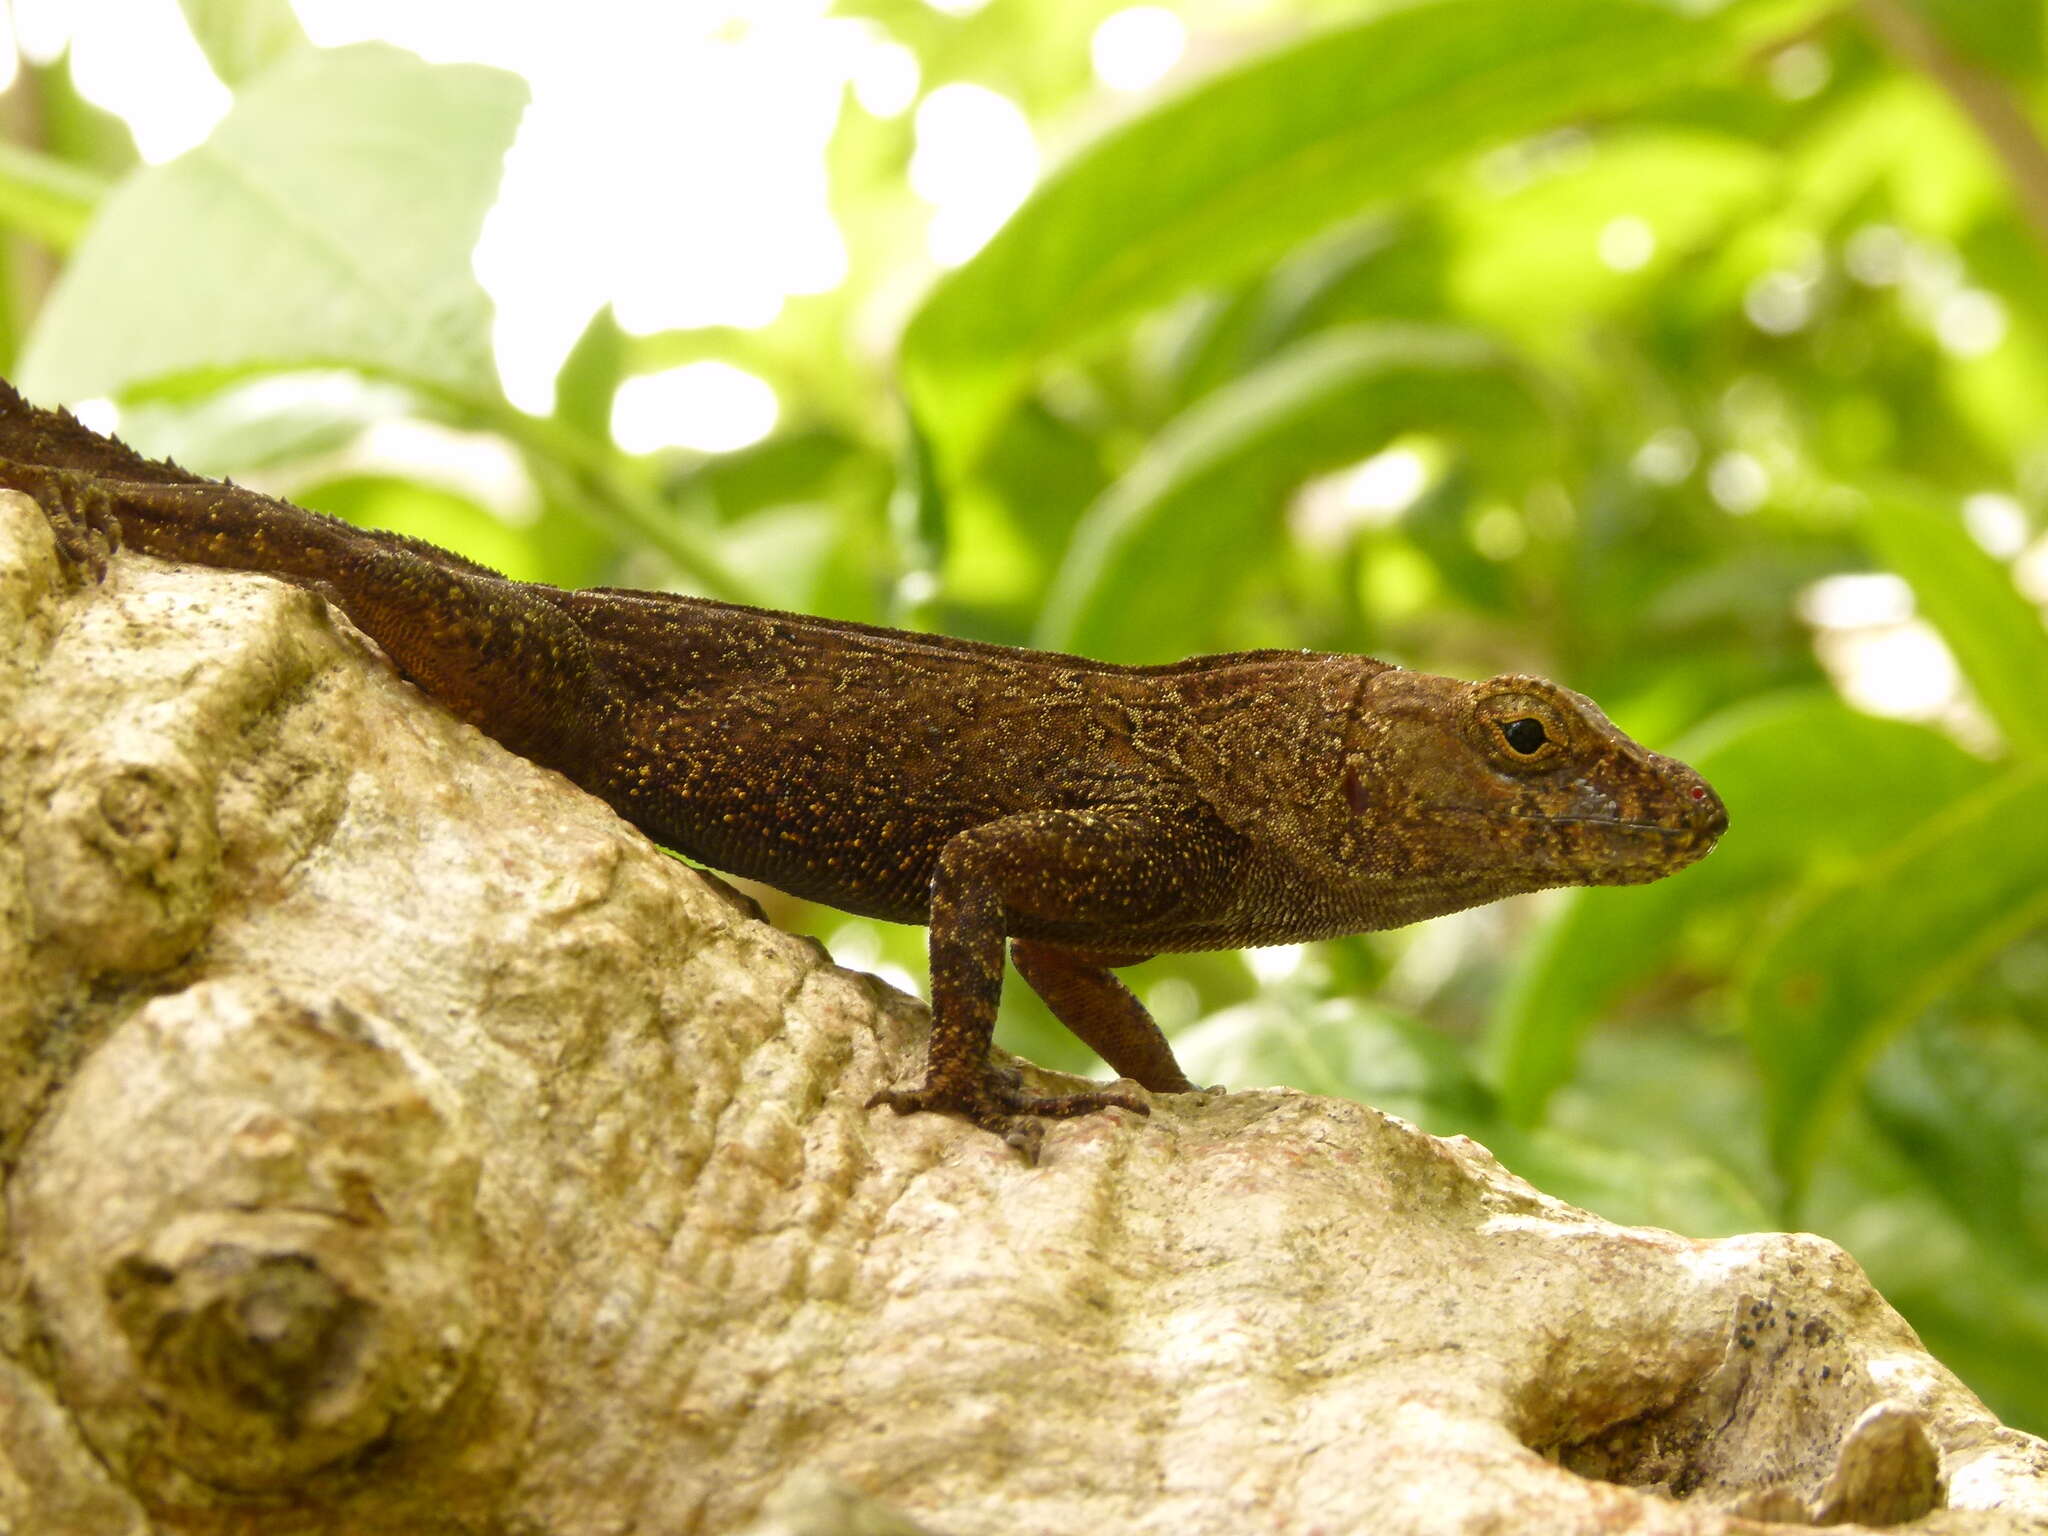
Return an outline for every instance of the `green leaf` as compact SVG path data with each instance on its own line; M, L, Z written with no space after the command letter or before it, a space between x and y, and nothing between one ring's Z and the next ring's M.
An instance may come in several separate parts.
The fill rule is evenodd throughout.
M295 497L304 505L357 523L428 541L472 559L516 580L541 580L548 576L527 529L509 524L472 499L447 489L391 475L351 475L310 487Z
M1891 1206L1867 1216L1863 1230L1891 1234L1893 1248L1936 1249L1933 1258L1920 1258L1916 1272L1898 1273L1902 1266L1876 1250L1875 1238L1859 1238L1855 1253L1887 1300L1899 1309L1934 1357L1962 1378L2009 1427L2036 1435L2048 1430L2048 1292L2038 1270L2017 1277L1956 1237L1943 1241L1931 1236L1921 1211Z
M410 399L404 391L391 386L367 384L348 374L299 375L287 382L264 379L210 393L198 401L148 400L131 404L121 412L121 437L147 457L172 459L186 469L213 477L277 474L281 469L340 452L369 425L404 413Z
M2044 7L2036 0L1899 0L1944 42L1973 63L2024 79L2041 70L2044 62Z
M1195 1080L1249 1087L1282 1083L1308 1092L1355 1098L1416 1120L1438 1134L1487 1132L1494 1118L1490 1093L1472 1074L1454 1040L1423 1022L1391 1008L1344 995L1311 1004L1301 993L1266 994L1210 1015L1175 1036L1175 1052Z
M1647 1152L1620 1139L1594 1138L1549 1127L1527 1130L1503 1124L1477 1136L1507 1168L1549 1193L1622 1224L1656 1226L1699 1237L1751 1232L1768 1224L1769 1212L1735 1175L1711 1157L1698 1153Z
M213 70L227 86L237 89L285 56L308 43L288 0L180 0L187 22Z
M1983 140L1936 86L1922 77L1906 72L1879 73L1830 108L1811 131L1786 147L1792 207L1800 209L1809 228L1823 229L1856 215L1867 199L1883 199L1869 205L1889 208L1900 223L1923 237L1961 239L1999 202L2003 187L1998 165Z
M888 503L888 525L906 577L920 578L900 585L895 622L907 628L928 627L928 606L941 585L939 574L946 559L949 532L944 503L938 492L931 445L914 417L907 419L894 487Z
M1800 1197L1833 1115L1879 1046L1957 980L1966 976L2020 933L2048 916L2048 888L2040 874L2048 865L2048 767L2028 765L1934 817L1904 842L1821 891L1768 939L1742 989L1741 1012L1763 1080L1768 1141L1791 1207Z
M1794 888L1802 878L1839 873L1899 841L1934 812L1984 784L1991 770L1932 729L1858 714L1832 695L1815 693L1759 701L1710 723L1675 749L1713 784L1730 810L1730 831L1708 860L1651 887L1575 890L1519 960L1504 989L1489 1034L1489 1053L1506 1114L1522 1124L1538 1120L1550 1095L1572 1075L1584 1033L1628 989L1668 968L1689 937L1697 938L1715 914L1742 914L1729 936L1738 943L1756 927L1756 907L1774 889Z
M763 509L744 517L726 530L720 542L720 555L764 605L787 610L815 612L821 586L828 577L839 527L830 507L820 504L792 503Z
M1505 564L1484 557L1475 546L1469 529L1475 494L1473 466L1463 461L1451 464L1443 476L1412 505L1401 519L1400 532L1433 566L1447 596L1482 609L1502 610L1508 602L1512 584Z
M32 237L61 253L68 252L81 236L97 204L107 194L108 182L92 173L14 143L0 140L0 224Z
M1982 549L1970 536L1957 513L1925 494L1904 487L1889 487L1876 494L1860 522L1861 531L1873 554L1911 584L1921 612L1940 630L1981 704L2015 753L2035 758L2048 757L2048 632L2037 609L2020 594L2007 567Z
M1390 9L1249 61L1120 126L1054 172L981 252L938 282L906 330L901 361L912 406L950 464L970 460L1032 361L1190 289L1254 271L1316 232L1491 144L1572 118L1615 111L1712 71L1736 57L1761 14L1779 20L1786 6L1741 0L1706 18L1651 0L1440 0Z
M1978 1027L1928 1026L1909 1032L1875 1067L1866 1086L1865 1105L1873 1125L1889 1139L1932 1196L1967 1227L1976 1243L2017 1275L2039 1274L2048 1264L2048 1210L2042 1176L2048 1169L2048 1049L2036 1030L2009 1018Z
M387 46L294 53L250 86L205 144L169 163L140 171L108 197L39 319L22 361L20 385L32 398L56 401L117 394L182 376L224 377L251 370L340 365L484 402L500 398L489 342L489 304L471 271L470 256L524 101L524 86L509 74L472 66L432 66Z
M1998 1018L1996 1010L1973 1017L1965 1010L1942 1008L1882 1053L1862 1102L1832 1124L1830 1152L1801 1214L1802 1225L1846 1243L1887 1300L1901 1312L1932 1354L1957 1373L2010 1425L2037 1433L2048 1424L2048 1271L2040 1261L2015 1262L2026 1238L1991 1228L2008 1213L2039 1227L2043 1141L2021 1122L2041 1114L2040 1075L2006 1049L2023 1044L2039 1056L2038 1029L2022 1017ZM2015 1164L2001 1168L2002 1151L1961 1145L1981 1137L1994 1142L2016 1132L2028 1139ZM1956 1139L1945 1151L1918 1145L1929 1112L1951 1122L1940 1135ZM1972 1179L2001 1181L2016 1172L2024 1185L2019 1211L2013 1211L2002 1188L1971 1189ZM1986 1101L1984 1076L2015 1068ZM1877 1104L1897 1091L1909 1093L1916 1105ZM1783 1224L1780 1210L1750 1228ZM1901 1110L1916 1124L1900 1125L1891 1117ZM1923 1084L1908 1084L1925 1069L1933 1075ZM1980 1103L1990 1112L1979 1128Z
M629 338L617 323L612 307L606 303L595 312L562 364L556 379L554 418L567 428L578 432L595 443L611 442L611 419L616 393L625 375Z
M1730 225L1779 194L1780 151L1732 135L1654 125L1605 133L1584 155L1583 162L1539 177L1510 195L1471 195L1450 201L1448 222L1457 242L1443 279L1465 314L1517 337L1583 326L1593 314L1619 309L1659 282L1689 253L1722 240ZM1602 233L1619 216L1633 220L1653 236L1645 263L1632 271L1620 271L1598 257Z
M731 521L761 510L803 504L832 505L837 499L839 477L853 467L879 478L888 471L877 452L831 428L819 426L783 432L744 448L709 456L675 473L666 483L665 494L680 505L701 497L722 521Z
M1413 1121L1435 1135L1467 1134L1481 1141L1507 1166L1547 1190L1622 1222L1675 1226L1695 1235L1755 1230L1766 1214L1729 1171L1690 1149L1644 1152L1615 1140L1603 1143L1556 1129L1528 1132L1503 1122L1488 1088L1474 1075L1459 1045L1440 1030L1397 1010L1342 995L1313 1004L1285 990L1216 1012L1175 1036L1175 1052L1195 1080L1249 1088L1278 1082L1313 1093L1352 1098Z
M36 103L34 131L38 148L57 160L109 179L122 177L141 163L132 133L125 120L80 94L75 83L72 54L69 49L48 65L25 64L24 74Z
M1038 644L1118 661L1173 660L1208 641L1215 605L1255 551L1277 542L1280 503L1303 479L1364 457L1403 431L1480 428L1493 438L1493 451L1518 428L1542 419L1530 379L1481 337L1453 331L1392 327L1321 332L1227 386L1212 392L1162 430L1132 467L1084 515L1041 617Z

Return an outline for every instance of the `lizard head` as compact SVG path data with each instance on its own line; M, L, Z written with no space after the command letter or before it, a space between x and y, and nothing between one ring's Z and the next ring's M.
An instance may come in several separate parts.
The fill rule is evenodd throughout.
M1642 883L1670 875L1708 853L1728 824L1724 806L1710 786L1688 765L1644 748L1619 731L1589 699L1541 678L1510 674L1476 683L1389 668L1364 681L1348 734L1343 790L1373 876L1404 894L1403 921L1551 886ZM1405 910L1405 893L1412 892L1416 911Z

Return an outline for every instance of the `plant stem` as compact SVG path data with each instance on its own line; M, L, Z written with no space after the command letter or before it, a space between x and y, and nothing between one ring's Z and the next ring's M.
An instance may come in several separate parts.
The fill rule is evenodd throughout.
M711 541L679 519L672 508L620 470L605 447L553 420L529 415L506 405L489 410L488 425L535 457L560 471L560 492L588 515L623 530L661 553L682 576L705 595L738 602L760 601L748 584L726 566Z
M1994 72L1960 56L1929 23L1900 0L1863 0L1863 9L1874 30L1895 53L1933 80L1971 121L1999 161L2020 208L2037 239L2048 250L2048 153L2033 123L2009 87Z

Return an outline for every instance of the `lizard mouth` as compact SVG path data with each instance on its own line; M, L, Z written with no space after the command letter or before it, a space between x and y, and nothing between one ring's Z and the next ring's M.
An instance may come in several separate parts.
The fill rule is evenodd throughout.
M1709 821L1698 824L1674 825L1652 821L1612 817L1537 814L1538 813L1486 811L1462 807L1439 806L1432 808L1434 814L1483 820L1511 819L1549 826L1587 826L1657 834L1670 837L1717 839L1722 828Z
M1498 825L1505 820L1537 828L1557 833L1558 843L1543 837L1544 850L1528 850L1542 863L1570 873L1565 883L1593 885L1623 885L1653 882L1697 862L1714 847L1728 821L1718 799L1678 811L1689 818L1678 823L1611 816L1559 814L1449 807L1438 807L1437 815L1484 820Z
M1720 830L1711 823L1697 823L1675 827L1661 821L1633 821L1617 815L1527 815L1523 813L1512 813L1515 821L1535 821L1547 827L1611 827L1617 831L1646 831L1660 838L1684 838L1702 843L1702 849L1711 847L1720 837Z
M1691 838L1709 834L1706 828L1698 826L1675 826L1649 821L1607 817L1538 815L1523 813L1509 813L1513 819L1531 821L1546 825L1593 826L1652 833L1666 836Z

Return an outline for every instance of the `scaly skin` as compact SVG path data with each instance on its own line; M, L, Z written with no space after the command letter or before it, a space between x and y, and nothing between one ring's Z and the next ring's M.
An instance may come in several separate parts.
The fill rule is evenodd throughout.
M1020 971L1061 1020L1119 1072L1156 1093L1189 1090L1166 1039L1111 969L1160 953L1288 943L1385 928L1548 886L1638 883L1664 877L1706 854L1727 824L1719 799L1692 769L1631 742L1585 698L1535 677L1460 682L1347 655L1263 650L1140 668L654 593L520 584L428 544L352 525L148 459L0 386L0 484L37 497L74 568L97 575L117 541L162 558L271 574L322 592L430 695L516 752L564 773L663 844L705 863L843 910L931 927L933 1025L924 1083L877 1096L900 1111L948 1110L1034 1150L1043 1118L1147 1105L1124 1091L1029 1098L988 1063L1006 940Z

